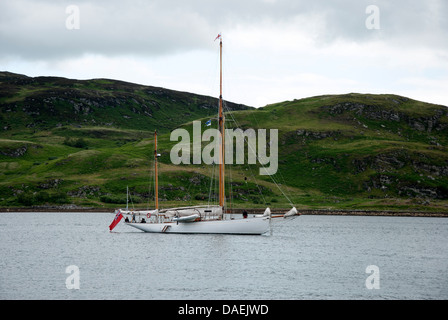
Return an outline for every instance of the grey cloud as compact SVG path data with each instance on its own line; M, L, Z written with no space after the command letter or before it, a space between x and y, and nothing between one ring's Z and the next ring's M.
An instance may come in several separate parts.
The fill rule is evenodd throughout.
M181 49L188 49L200 46L204 36L204 30L208 28L203 19L195 13L175 9L167 10L149 2L137 1L133 2L109 1L86 2L80 1L76 3L80 11L80 30L67 30L65 22L69 15L64 11L70 2L22 1L20 7L14 2L1 2L0 9L1 14L0 33L0 40L3 45L0 50L0 54L20 56L27 58L46 58L70 56L75 56L84 53L95 53L109 55L116 55L129 53L136 54L162 54Z
M446 36L448 29L448 3L442 0L422 1L416 0L406 1L366 0L316 1L292 0L265 1L245 0L209 1L192 0L162 1L150 1L136 0L132 1L106 0L89 1L81 0L63 1L37 0L1 0L0 8L0 57L13 56L29 59L48 59L78 56L84 53L111 55L133 54L140 55L161 55L181 51L207 48L211 38L218 32L233 28L237 25L253 26L268 20L274 23L285 23L300 16L315 15L321 19L325 27L317 36L317 42L324 45L338 39L358 41L369 41L376 38L393 43L401 43L408 46L419 45L445 49L448 45ZM365 8L372 3L380 7L381 29L375 33L365 28ZM80 8L80 30L67 30L65 26L66 15L65 8L72 3Z

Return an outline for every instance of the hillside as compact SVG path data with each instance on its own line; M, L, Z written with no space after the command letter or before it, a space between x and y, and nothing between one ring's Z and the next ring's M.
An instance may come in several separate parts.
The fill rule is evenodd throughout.
M256 110L232 112L232 120L242 129L252 128L279 129L279 168L274 181L281 183L287 191L287 195L303 208L320 208L398 210L448 210L448 111L448 107L426 103L395 95L352 94L342 95L327 95L273 104ZM271 177L257 176L257 181L269 182ZM281 195L277 195L273 198L281 200ZM275 187L270 186L271 191L275 191Z
M330 195L334 198L334 202L347 201L347 194L355 198L371 199L371 203L379 202L389 204L419 203L428 205L436 200L448 200L448 111L448 107L429 104L394 95L379 95L350 94L335 96L322 96L271 105L251 113L259 127L278 127L283 132L280 141L280 171L288 184L307 191L315 190L318 194Z
M0 120L3 130L8 130L22 132L27 128L29 132L67 126L98 126L139 130L149 130L153 131L157 128L161 132L166 132L187 121L206 116L215 115L218 102L216 98L209 97L157 87L146 86L109 79L77 80L55 77L33 77L6 72L0 72L0 103L1 109ZM250 108L243 105L227 102L229 109L234 110L242 110Z
M130 190L133 205L140 207L152 206L153 200L153 129L163 131L159 137L161 206L178 205L192 205L216 198L214 179L216 172L210 165L172 165L169 154L175 142L170 141L169 130L179 127L191 129L191 120L205 120L216 115L216 99L197 95L103 79L83 81L54 78L35 78L3 73L0 79L0 117L1 121L0 148L0 207L74 205L82 207L115 207L124 205L127 185ZM278 103L255 109L226 102L228 122L242 128L279 129L279 169L274 179L284 192L298 208L448 211L448 108L393 95L346 94L322 96ZM232 205L236 207L261 207L267 203L273 208L290 206L269 176L257 176L257 165L236 165L225 172L232 177Z

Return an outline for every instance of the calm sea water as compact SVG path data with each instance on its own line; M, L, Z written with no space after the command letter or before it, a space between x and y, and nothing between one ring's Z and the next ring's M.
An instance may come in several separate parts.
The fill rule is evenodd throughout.
M120 223L111 234L107 228L115 215L108 213L0 213L0 299L219 299L448 299L448 218L325 216L302 216L286 223L276 220L272 226L272 235L255 236L150 234L142 232ZM75 274L65 270L69 266L76 266L79 271L79 289L67 289L67 283L74 284L70 277ZM366 278L377 276L373 281L379 288L367 289ZM378 272L366 272L366 267L374 265Z

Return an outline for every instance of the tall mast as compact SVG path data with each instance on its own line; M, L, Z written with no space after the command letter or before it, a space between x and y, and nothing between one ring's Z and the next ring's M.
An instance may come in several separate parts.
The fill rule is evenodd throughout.
M126 199L127 197L126 204L126 211L128 211L128 198L129 192L128 187L127 185L127 190Z
M219 154L219 205L224 208L225 203L225 199L224 176L224 145L225 147L224 139L225 135L224 124L223 108L222 89L222 35L220 38L220 85L219 108L219 129L221 137L220 143L221 142Z
M157 132L156 130L154 134L155 140L154 155L155 173L155 209L158 209L158 171L157 173L158 168L158 164L157 157L158 159L157 146Z

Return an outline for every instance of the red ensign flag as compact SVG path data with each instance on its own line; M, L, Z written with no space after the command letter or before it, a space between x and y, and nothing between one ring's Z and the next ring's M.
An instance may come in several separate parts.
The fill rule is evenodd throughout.
M121 211L118 211L114 219L110 225L109 228L111 232L115 226L119 223L123 216L122 215Z

